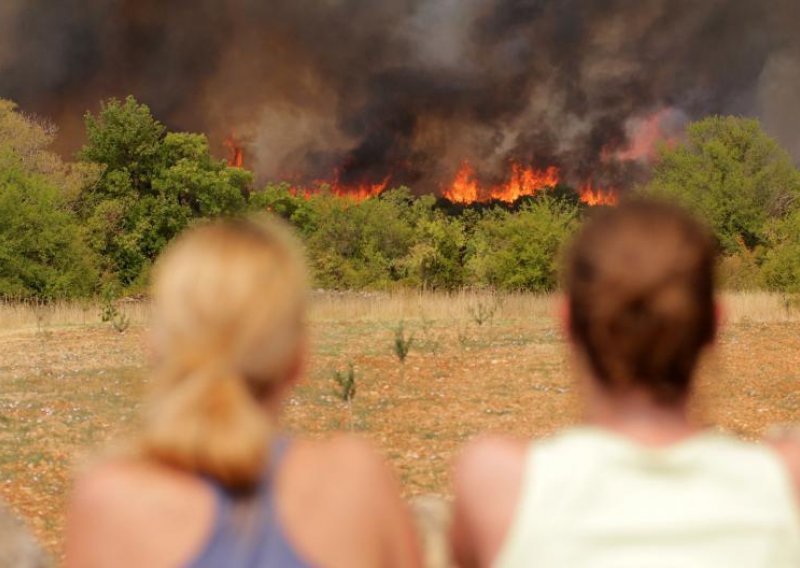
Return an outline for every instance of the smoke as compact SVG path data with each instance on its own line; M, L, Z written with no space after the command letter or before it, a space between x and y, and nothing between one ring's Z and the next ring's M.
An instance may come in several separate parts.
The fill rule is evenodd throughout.
M6 0L0 6L0 96L16 100L25 110L48 116L60 126L59 147L67 153L80 146L82 115L107 97L134 94L171 128L206 132L221 150L221 141L232 133L246 141L247 163L264 179L314 180L338 173L344 183L377 182L391 175L393 183L408 183L422 191L436 191L468 159L488 182L501 178L511 160L534 166L558 165L569 183L588 180L625 188L641 177L653 139L676 134L686 120L716 112L759 116L770 131L800 160L800 116L795 99L800 82L800 16L792 0L643 0L382 0L376 3L353 0Z

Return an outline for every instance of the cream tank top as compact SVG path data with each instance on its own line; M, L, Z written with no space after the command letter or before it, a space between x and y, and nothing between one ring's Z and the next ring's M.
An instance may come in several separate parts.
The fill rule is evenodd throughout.
M764 446L745 442L724 434L708 431L667 447L650 448L600 428L577 427L533 444L528 455L517 512L494 566L501 568L533 567L538 568L675 568L777 568L800 567L800 513L789 473L776 453Z

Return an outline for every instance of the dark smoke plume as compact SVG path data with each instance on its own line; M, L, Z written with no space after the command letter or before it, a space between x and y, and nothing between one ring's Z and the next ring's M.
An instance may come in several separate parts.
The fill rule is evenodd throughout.
M134 94L171 128L205 131L217 145L232 132L247 141L247 161L263 178L310 179L329 177L337 167L344 182L378 181L388 176L426 191L436 190L467 159L488 179L502 174L510 159L536 166L558 165L573 184L588 178L623 187L640 175L637 130L648 123L669 134L686 120L715 112L758 116L798 160L800 156L800 113L796 104L800 80L800 15L793 0L173 0L4 0L0 5L0 96L16 100L25 110L51 117L61 128L60 147L67 153L81 145L81 115L105 97Z

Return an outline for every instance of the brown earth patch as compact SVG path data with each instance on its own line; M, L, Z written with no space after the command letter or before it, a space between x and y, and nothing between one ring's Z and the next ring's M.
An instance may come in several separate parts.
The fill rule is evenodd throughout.
M463 314L431 320L421 316L404 318L406 327L415 334L415 342L403 366L393 353L395 319L374 314L360 318L335 313L312 321L313 347L307 374L286 404L285 425L290 432L323 438L334 430L350 428L370 438L395 467L407 496L427 493L448 494L450 462L466 440L482 432L496 431L527 438L544 435L575 421L580 414L564 342L554 318L505 313L480 326ZM134 423L147 382L144 326L136 325L121 335L103 324L39 329L4 330L0 347L0 495L22 516L50 552L60 557L65 503L74 464ZM707 420L750 438L760 436L772 423L800 422L800 322L752 323L745 321L730 325L720 337L718 353L705 364L699 381L697 411ZM358 391L351 410L336 397L333 370L345 370L349 361L355 365Z

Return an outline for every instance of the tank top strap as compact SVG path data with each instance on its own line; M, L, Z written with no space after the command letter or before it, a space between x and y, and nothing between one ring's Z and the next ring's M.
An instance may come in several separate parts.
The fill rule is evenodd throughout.
M280 435L275 438L271 445L268 464L265 470L266 475L271 479L279 468L291 444L290 438L286 436Z
M241 498L232 494L214 480L207 480L215 496L216 506L215 518L208 538L199 554L187 566L195 568L211 568L217 566L252 568L273 567L304 568L309 565L297 555L287 538L277 516L274 486L274 479L290 446L290 439L282 436L275 439L271 445L268 460L265 466L261 481L254 494ZM246 512L248 521L242 523L241 512Z
M263 502L267 508L266 512L269 516L273 516L273 507L274 493L273 488L275 478L282 464L284 458L290 446L290 439L285 436L279 436L272 442L265 467L258 487L256 491L256 499Z

